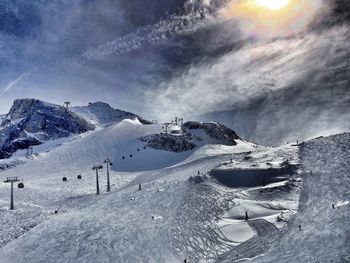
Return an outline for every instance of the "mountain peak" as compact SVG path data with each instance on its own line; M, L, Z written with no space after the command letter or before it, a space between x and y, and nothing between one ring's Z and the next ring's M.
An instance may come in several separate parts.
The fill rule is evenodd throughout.
M109 104L101 101L98 101L96 102L91 103L87 106L89 107L96 108L100 108L113 109Z
M36 99L17 99L14 102L9 112L2 121L0 125L0 156L9 156L19 149L25 149L32 145L36 145L40 144L44 141L70 136L72 134L77 134L92 130L96 127L81 117L62 106L46 102Z
M94 124L106 124L119 122L125 119L138 119L140 123L145 124L150 124L151 122L144 119L136 114L111 107L110 105L104 102L99 101L97 102L91 103L87 106L80 106L71 108L71 110L83 118L89 121Z
M56 105L51 103L45 102L38 99L26 98L22 98L24 99L16 99L13 104L8 114L7 113L6 119L14 120L23 117L23 116L36 110L36 109L48 107L57 108L64 107L62 106Z

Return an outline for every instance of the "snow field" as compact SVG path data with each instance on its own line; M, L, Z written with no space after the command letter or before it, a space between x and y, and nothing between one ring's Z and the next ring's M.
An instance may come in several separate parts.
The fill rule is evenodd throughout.
M190 183L187 178L197 175L198 171L205 174L219 165L229 164L231 157L239 168L245 152L251 151L252 155L258 150L253 162L265 162L267 158L278 163L283 159L298 160L296 147L276 150L239 140L237 146L231 146L207 144L183 154L171 153L146 148L138 141L138 137L161 132L161 125L142 125L126 120L70 139L54 147L50 146L43 152L39 152L33 160L24 159L25 163L4 171L0 175L2 179L15 174L24 180L25 186L23 190L15 189L15 204L18 209L13 213L6 210L10 190L6 184L0 184L1 215L1 223L4 227L1 237L4 244L11 242L0 250L0 262L116 262L181 262L184 258L201 261L214 261L218 258L232 262L232 253L238 253L237 259L251 258L267 250L269 244L278 234L276 219L280 212L295 208L298 194L294 191L285 191L275 199L266 200L267 194L258 192L262 188L280 188L282 184L250 189L231 189L210 180L202 184ZM91 169L92 165L101 163L107 157L111 158L114 164L111 172L112 193L106 193L106 175L105 168L99 171L101 195L95 196L95 174ZM254 220L246 222L240 218L245 207L254 215ZM76 178L77 174L83 175L81 181ZM142 190L138 192L138 186L141 182ZM67 182L62 181L63 176L68 178ZM286 198L291 198L290 202L282 201ZM59 208L58 214L53 212Z

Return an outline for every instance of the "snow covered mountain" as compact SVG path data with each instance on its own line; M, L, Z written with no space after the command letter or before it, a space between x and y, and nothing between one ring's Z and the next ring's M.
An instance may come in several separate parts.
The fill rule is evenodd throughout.
M70 136L72 134L79 134L94 129L94 126L74 113L61 106L45 102L35 99L19 99L14 101L14 103L9 112L3 119L0 125L0 159L8 157L19 149L25 149L31 146L40 144L44 141Z
M90 122L94 124L109 124L118 122L124 119L133 119L138 120L142 124L150 124L151 122L146 120L141 117L129 112L124 111L119 109L115 109L106 103L102 102L96 102L90 104L87 106L74 107L70 109L77 114Z
M3 160L2 164L19 161L0 173L2 178L15 174L25 181L25 191L16 190L16 212L11 214L5 208L8 202L7 185L0 185L0 203L3 207L0 211L3 215L1 225L10 227L5 231L0 231L1 244L12 244L23 241L27 244L18 244L18 256L9 259L0 248L0 253L8 263L31 259L35 262L60 262L62 253L68 256L64 260L68 262L114 262L118 257L125 262L177 262L189 257L197 260L201 258L211 260L254 237L257 226L251 226L241 219L243 207L249 208L249 216L259 219L266 218L262 225L271 228L274 232L286 223L277 221L277 217L283 217L286 221L296 212L298 201L298 183L274 201L258 200L256 191L248 192L220 184L209 174L210 170L218 166L232 165L230 159L234 160L238 167L248 151L254 156L249 162L254 163L265 162L269 158L278 165L288 160L292 163L298 163L297 147L268 148L241 140L235 132L217 123L188 122L180 127L174 124L169 127L169 136L192 136L196 138L196 147L179 152L154 147L140 139L149 136L165 135L163 124L143 125L134 119L125 119L110 125L102 125L99 129L71 137L55 145L34 146L36 156L30 160L15 156L7 160ZM110 172L112 192L108 195L95 196L95 179L91 169L92 165L101 163L107 157L111 158L114 164ZM283 189L283 184L289 184L289 177L276 185L266 182L266 190ZM207 244L200 248L192 242L192 238L203 238ZM35 248L28 249L37 237L45 241ZM93 255L92 242L98 241L96 251L102 252ZM102 249L99 244L113 244L110 248ZM134 191L138 184L142 184L142 191ZM26 233L27 239L15 239ZM203 178L202 183L197 184L198 176ZM279 208L272 202L283 202ZM79 252L74 249L74 244L79 244ZM65 240L65 245L61 244L59 240ZM83 179L76 179L79 173ZM100 178L105 186L104 176ZM201 236L208 231L208 237ZM288 198L289 202L284 202L283 198ZM66 182L61 181L63 177L67 178ZM110 207L109 212L105 210L106 206ZM52 212L59 209L58 215ZM110 225L112 229L102 227Z
M68 137L74 134L81 134L95 129L95 125L103 126L115 124L124 120L129 119L140 124L149 124L152 123L135 114L117 109L114 109L107 104L102 102L98 102L92 103L86 106L66 108L62 106L34 99L19 99L15 101L8 114L0 116L0 159L9 157L18 150L26 149L30 146L38 145L51 140Z
M350 0L120 0L57 1L0 0L0 111L10 108L10 99L36 95L60 103L67 99L87 105L68 108L33 99L16 100L9 113L0 117L0 263L236 263L240 262L265 263L350 263L350 133L350 106ZM138 114L116 109L103 102L86 103L91 97L99 101L107 101ZM147 115L167 123L152 123L142 118ZM181 122L169 120L175 116L182 116L188 122ZM286 5L278 10L273 7L279 2ZM10 200L14 199L14 210L10 210Z
M322 262L315 249L318 238L327 239L327 247L319 254L343 263L350 257L343 248L346 234L340 234L345 222L349 219L348 206L349 197L346 193L348 167L343 165L348 158L349 133L327 138L322 138L300 144L290 144L277 147L267 147L243 140L233 131L218 123L187 122L182 125L169 124L166 135L164 123L144 125L134 117L110 123L108 118L95 119L98 129L48 142L34 147L35 155L30 159L15 155L0 162L4 169L0 173L1 180L11 176L18 176L24 183L24 189L15 189L15 211L8 211L9 185L0 183L0 262L12 263L33 262L37 263L66 262L72 263L113 262L184 262L239 262L248 258L253 262L293 262L294 257L303 262L302 257ZM103 161L109 157L113 162L110 171L111 192L106 192L106 167ZM193 142L194 147L175 151L169 140ZM103 170L99 170L100 195L96 195L96 174L91 169L93 165L104 165ZM331 158L329 150L334 154L331 169L326 169L327 159ZM337 252L332 252L330 237L333 232L337 238L333 245ZM290 250L289 239L298 247L298 251ZM332 232L323 224L325 219L334 228ZM331 213L340 214L330 221ZM331 174L338 174L334 180L329 180ZM268 253L274 261L264 258ZM300 241L309 249L303 250ZM310 240L313 244L305 244L304 240ZM311 231L316 226L318 231Z

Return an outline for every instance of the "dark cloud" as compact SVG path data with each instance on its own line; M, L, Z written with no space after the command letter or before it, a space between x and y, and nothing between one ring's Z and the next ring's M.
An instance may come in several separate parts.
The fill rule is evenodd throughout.
M308 136L316 133L314 127L320 127L324 130L331 126L343 129L342 121L347 120L348 94L346 86L349 80L348 55L349 32L347 24L349 14L347 0L336 1L324 0L320 11L313 22L302 32L273 39L261 39L257 36L248 36L241 32L245 30L236 18L221 18L219 10L235 0L159 0L155 1L133 0L62 0L52 1L2 0L0 6L0 111L5 112L16 97L34 97L58 103L69 100L74 104L84 104L90 101L101 100L151 118L167 118L177 114L218 118L236 128L245 136L269 143L275 135L278 142L297 136L302 131ZM273 121L277 124L269 134L264 127ZM310 118L314 120L304 129L300 129L301 125ZM299 116L294 123L286 121L293 116L292 112ZM288 104L291 96L294 102Z
M52 101L57 103L69 99L76 103L85 103L89 100L104 100L121 107L142 109L140 92L144 89L153 88L160 80L164 80L170 73L175 60L168 60L164 51L174 35L185 28L189 28L196 21L203 18L203 6L200 1L161 0L157 1L95 0L69 0L47 1L6 0L1 2L0 31L0 87L3 91L7 86L23 74L30 71L31 74L16 84L22 88L14 87L3 95L0 102L2 106L1 111L6 111L13 99L17 97L31 97L41 93L40 98ZM81 92L85 95L82 100Z

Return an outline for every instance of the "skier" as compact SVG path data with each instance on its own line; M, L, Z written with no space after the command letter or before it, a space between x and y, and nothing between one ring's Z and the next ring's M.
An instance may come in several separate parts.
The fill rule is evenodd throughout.
M335 204L332 204L332 208L335 209Z
M185 257L184 262L185 263L187 263L187 259Z
M299 231L301 231L301 225L299 225Z
M59 212L60 208L59 208L53 212L55 213L53 214L57 214Z

